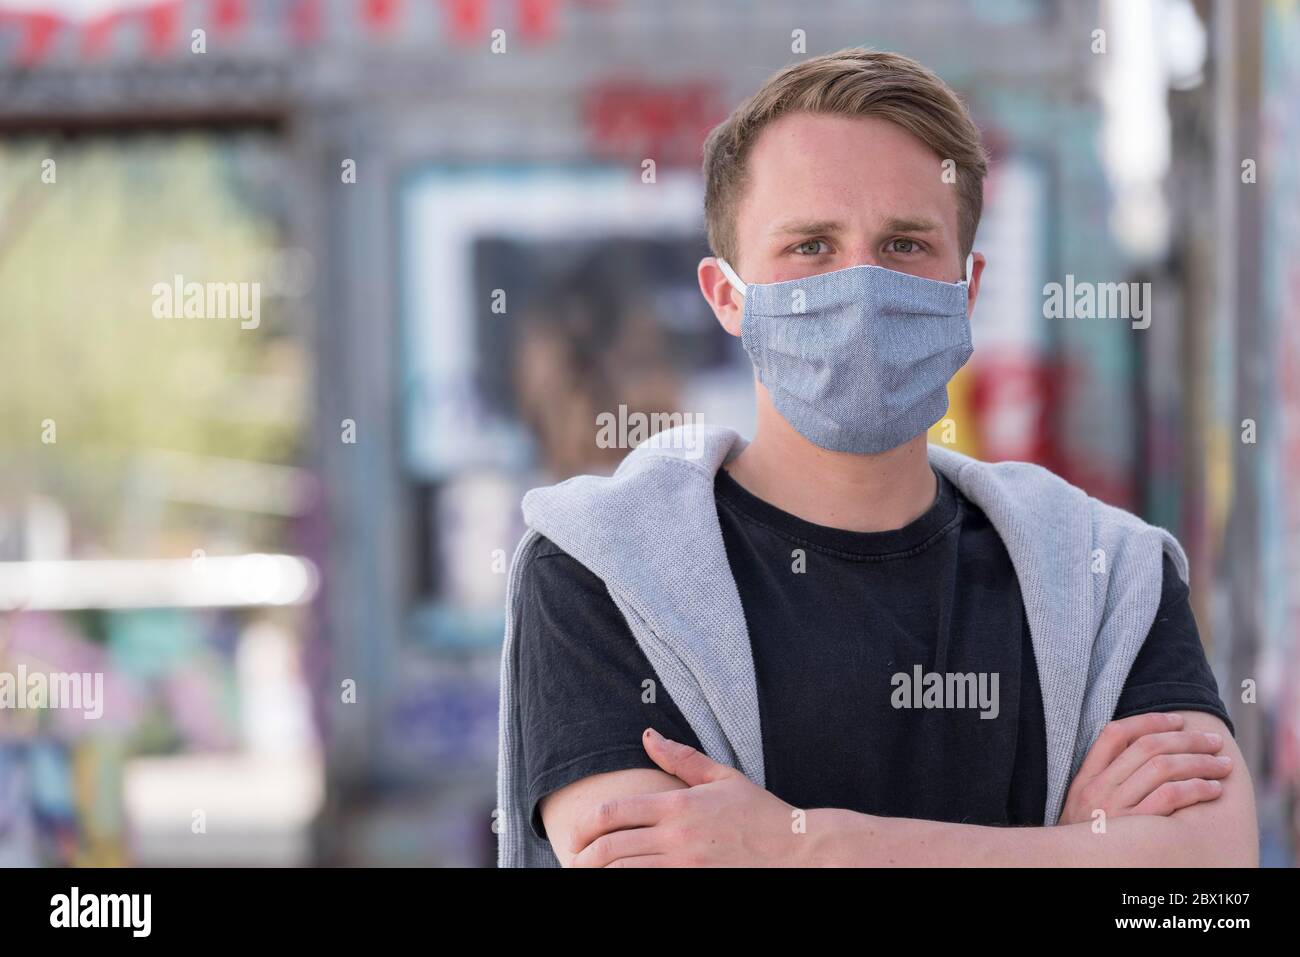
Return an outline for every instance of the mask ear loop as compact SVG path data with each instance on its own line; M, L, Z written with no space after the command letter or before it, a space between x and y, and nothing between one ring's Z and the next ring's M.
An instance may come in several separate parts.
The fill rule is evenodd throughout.
M728 263L722 257L716 257L716 261L726 277L731 284L742 296L746 295L747 284L743 282Z
M968 253L966 261L966 270L965 281L969 286L973 269L973 252Z

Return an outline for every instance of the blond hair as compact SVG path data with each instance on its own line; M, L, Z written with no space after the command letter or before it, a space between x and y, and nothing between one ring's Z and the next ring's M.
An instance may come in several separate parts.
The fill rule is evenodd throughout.
M778 117L799 112L886 119L914 135L941 159L954 161L958 205L960 260L970 252L982 210L983 184L989 159L978 130L960 99L938 76L914 60L895 53L849 48L792 65L771 76L760 88L711 131L704 144L705 214L708 240L714 254L736 263L738 254L735 226L736 212L745 183L747 155L763 129Z

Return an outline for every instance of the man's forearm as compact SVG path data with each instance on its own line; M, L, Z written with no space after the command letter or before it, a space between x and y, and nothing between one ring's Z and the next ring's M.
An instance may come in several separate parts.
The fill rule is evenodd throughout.
M1090 823L1042 827L994 827L875 816L844 809L810 809L807 822L808 847L803 863L814 866L1157 866L1253 866L1253 848L1236 847L1236 842L1219 837L1174 816L1143 815L1119 817L1107 821L1106 833L1095 833Z

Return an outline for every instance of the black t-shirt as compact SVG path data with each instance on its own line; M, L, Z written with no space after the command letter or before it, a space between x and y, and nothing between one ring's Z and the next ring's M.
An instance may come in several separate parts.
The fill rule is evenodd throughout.
M876 815L987 825L1041 825L1046 797L1046 735L1039 679L1019 585L1008 552L987 517L940 473L937 498L929 510L902 529L864 533L831 528L804 521L756 497L719 468L714 488L723 541L747 622L754 662L768 790L797 808L838 807ZM640 741L645 727L702 750L699 740L661 683L599 577L544 537L520 579L519 684L524 762L533 829L546 838L537 802L547 794L585 776L628 768L656 768ZM1156 620L1127 678L1114 718L1152 711L1199 710L1218 715L1235 735L1200 641L1185 586L1166 555L1162 597ZM973 676L960 698L926 699L922 693L929 674Z

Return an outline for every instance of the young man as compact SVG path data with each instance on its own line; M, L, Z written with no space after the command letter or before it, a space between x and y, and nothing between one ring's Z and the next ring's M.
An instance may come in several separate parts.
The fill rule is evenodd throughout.
M705 147L706 221L714 253L699 264L699 286L726 331L739 338L756 368L757 432L748 443L727 428L701 427L641 445L607 478L584 476L527 494L523 504L529 528L512 562L502 671L499 835L502 866L1199 864L1258 865L1253 790L1188 606L1186 557L1173 537L1027 463L984 464L927 442L926 430L947 412L946 383L970 355L969 323L986 259L973 249L987 158L961 102L934 74L903 56L851 49L781 71L712 133Z

